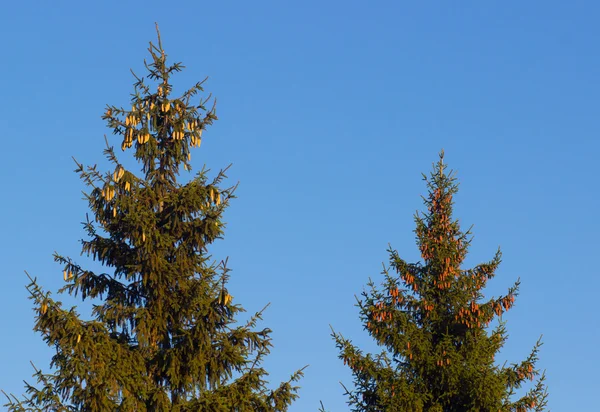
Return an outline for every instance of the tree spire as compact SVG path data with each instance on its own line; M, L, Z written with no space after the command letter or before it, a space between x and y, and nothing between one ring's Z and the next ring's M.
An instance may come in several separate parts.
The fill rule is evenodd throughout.
M458 220L453 217L453 199L458 190L455 174L447 169L442 151L429 176L423 175L429 193L423 198L425 211L415 215L417 243L423 262L409 263L390 247L390 265L383 270L384 282L380 289L371 280L359 301L360 316L366 330L382 348L380 355L365 354L349 340L334 331L333 336L340 351L340 358L353 370L355 389L345 390L354 411L469 411L494 410L511 411L544 410L547 397L544 374L534 367L541 342L537 342L527 360L508 366L496 366L494 357L506 341L506 329L501 317L495 329L488 330L489 323L512 307L518 292L519 280L511 287L506 295L485 300L482 290L488 280L492 278L501 261L500 250L490 261L466 270L462 267L470 242L470 230L462 232ZM528 392L515 400L513 394L529 379L538 381Z
M27 384L28 395L21 400L11 396L7 405L10 411L71 410L172 411L285 411L297 396L295 383L303 372L297 372L273 390L267 389L266 372L260 364L271 348L270 328L257 329L263 311L257 312L246 324L236 325L236 316L245 309L230 295L227 287L230 271L226 261L214 261L208 253L212 243L224 235L223 213L233 198L234 187L221 187L226 175L223 170L210 180L204 168L189 183L181 184L177 179L181 172L191 170L191 150L200 146L203 131L217 119L214 105L206 106L212 98L195 96L203 92L203 80L178 96L173 96L172 75L182 70L181 62L169 65L157 27L158 45L150 44L146 78L136 76L129 109L109 104L102 118L119 138L122 151L130 152L141 165L141 175L127 169L108 142L105 153L113 168L105 172L77 162L77 172L90 191L86 194L92 217L83 224L87 237L82 242L82 254L102 264L106 272L92 271L69 257L55 254L55 259L62 267L65 286L59 291L94 302L92 319L84 321L74 308L66 309L32 279L28 288L36 307L35 329L56 352L51 364L55 372L47 375L36 369L35 376L41 388Z

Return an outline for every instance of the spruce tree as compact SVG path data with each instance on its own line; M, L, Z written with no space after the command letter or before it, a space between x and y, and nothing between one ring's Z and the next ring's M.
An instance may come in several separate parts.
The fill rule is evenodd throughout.
M383 350L377 354L366 354L339 333L333 332L340 359L351 368L355 388L345 391L353 411L513 411L544 410L547 395L544 373L535 368L541 341L537 342L528 357L520 362L498 366L495 362L495 356L507 340L507 331L501 315L513 307L519 286L519 280L502 296L486 299L481 291L493 277L501 261L500 249L491 261L466 270L463 265L471 240L470 231L462 232L458 221L452 217L453 199L458 189L455 173L446 171L442 153L429 178L423 175L428 188L428 197L423 197L426 211L415 215L417 243L423 262L407 263L390 247L390 266L384 265L384 279L380 288L371 279L358 302L360 317L365 329ZM537 381L521 394L516 393L528 380ZM496 326L489 324L496 319Z
M82 254L100 262L106 269L105 274L88 270L70 258L55 254L55 260L61 265L66 285L59 291L94 302L91 321L82 319L75 308L66 308L33 279L28 287L35 305L35 329L56 352L51 361L52 373L36 370L37 384L26 384L26 394L21 399L11 394L7 406L10 411L285 411L297 396L297 387L292 385L302 375L301 370L274 389L268 389L265 370L261 365L271 346L270 329L257 329L262 310L243 324L236 324L236 318L244 310L227 291L229 272L225 261L217 262L208 254L208 247L223 235L223 214L233 196L233 187L223 188L224 170L210 178L204 169L184 185L177 182L182 170L191 171L191 150L199 147L203 131L217 119L210 97L200 98L204 82L199 82L179 96L174 96L170 77L184 68L180 63L168 65L159 34L157 45L150 43L146 78L136 77L130 107L108 106L103 118L118 138L122 151L131 151L141 166L141 173L127 170L108 141L105 154L113 168L104 174L95 166L88 167L78 163L76 171L90 189L86 194L92 216L83 224L88 238L82 241Z

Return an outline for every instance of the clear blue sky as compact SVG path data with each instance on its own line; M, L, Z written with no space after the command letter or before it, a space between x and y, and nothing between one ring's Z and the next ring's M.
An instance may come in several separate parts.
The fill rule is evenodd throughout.
M505 260L488 291L498 295L520 276L523 286L515 308L506 316L510 337L501 358L515 361L523 359L541 334L545 335L540 365L547 369L551 409L558 411L597 411L600 327L598 322L599 188L600 5L592 1L462 2L258 1L8 2L0 15L2 46L0 117L3 146L0 250L4 261L1 304L0 388L19 394L32 372L29 360L46 369L52 352L32 330L33 314L25 289L27 269L46 288L55 292L62 284L61 268L52 261L53 250L78 258L86 207L71 156L85 163L102 163L103 133L111 136L100 118L105 104L127 105L132 87L131 68L141 73L148 41L155 39L154 22L159 21L166 50L173 60L183 61L188 69L173 80L182 88L208 75L207 89L219 98L218 121L205 135L203 146L193 154L194 166L218 169L232 163L230 183L240 182L238 198L226 214L227 236L213 250L216 257L230 256L232 295L251 312L271 302L262 325L273 329L274 349L266 364L274 383L286 379L292 371L310 363L294 412L316 410L321 399L331 411L347 410L339 380L351 385L351 377L337 357L328 324L366 348L374 348L358 320L354 299L371 276L377 281L389 242L408 260L417 260L412 217L425 191L420 172L428 172L442 147L461 182L456 212L465 228L474 223L475 238L468 263L488 260L501 245Z

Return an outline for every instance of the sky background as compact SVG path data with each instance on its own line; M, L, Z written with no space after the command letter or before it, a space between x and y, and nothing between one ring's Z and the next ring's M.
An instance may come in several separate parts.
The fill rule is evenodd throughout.
M428 173L442 147L461 184L455 211L465 229L472 225L475 236L467 264L489 260L500 245L505 259L486 293L500 295L519 277L523 283L515 308L505 316L510 337L500 357L513 362L523 360L543 333L540 367L547 370L550 409L557 411L597 411L600 325L598 319L599 178L600 6L594 1L461 2L343 1L259 1L6 2L0 15L2 44L0 117L3 146L0 250L4 272L0 296L0 388L19 395L33 372L29 360L47 370L52 352L32 330L34 314L26 290L26 270L53 293L62 285L62 268L52 261L54 250L89 264L79 253L86 205L71 156L86 164L103 164L104 133L112 144L121 145L100 118L107 103L127 106L133 83L130 68L142 75L148 42L155 39L154 22L160 23L163 43L171 61L182 61L188 68L172 80L182 89L209 75L206 89L218 98L218 121L204 134L203 145L192 154L196 171L205 164L215 171L233 162L228 181L241 184L226 217L226 236L212 250L216 258L228 257L232 273L230 289L236 301L253 313L271 302L261 325L273 329L273 349L265 364L274 385L308 363L300 394L290 411L316 411L321 399L331 412L347 410L340 381L351 385L352 378L337 356L329 325L366 350L376 349L359 322L355 299L371 276L378 283L389 242L408 261L417 261L413 216L426 189L420 173Z

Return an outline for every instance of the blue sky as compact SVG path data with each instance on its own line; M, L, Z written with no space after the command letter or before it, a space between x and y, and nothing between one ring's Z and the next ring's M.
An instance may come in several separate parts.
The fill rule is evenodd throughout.
M271 302L262 325L273 328L274 348L265 365L274 383L285 379L295 370L309 363L298 400L290 411L316 410L321 399L331 411L347 410L340 381L351 385L351 377L337 357L329 324L367 350L375 348L360 325L354 300L370 277L377 281L389 242L406 260L416 261L413 215L421 206L420 195L426 193L420 172L428 172L442 147L461 184L455 211L465 229L473 223L475 237L467 263L489 260L501 245L505 260L487 292L499 295L520 276L522 293L507 319L510 338L500 358L515 362L525 357L539 336L544 334L540 365L547 370L551 410L592 411L597 405L600 330L597 311L600 194L598 185L600 58L598 53L600 5L591 1L476 2L256 1L250 2L73 2L7 2L0 17L2 98L0 102L4 159L0 165L4 195L0 205L4 280L0 293L0 322L5 330L0 345L0 389L19 394L32 372L29 361L47 369L52 352L32 330L33 314L25 289L25 269L53 292L62 285L61 268L52 262L53 250L77 258L86 208L71 158L103 165L104 133L118 146L100 119L105 104L126 105L132 88L131 68L142 74L148 41L155 39L154 21L160 24L164 45L172 61L182 61L188 68L173 80L181 88L210 75L206 88L218 98L219 121L206 132L203 144L192 156L196 171L205 163L214 170L232 164L230 183L240 182L238 197L227 213L227 237L212 249L216 257L228 257L233 272L230 288L236 300L252 312Z

